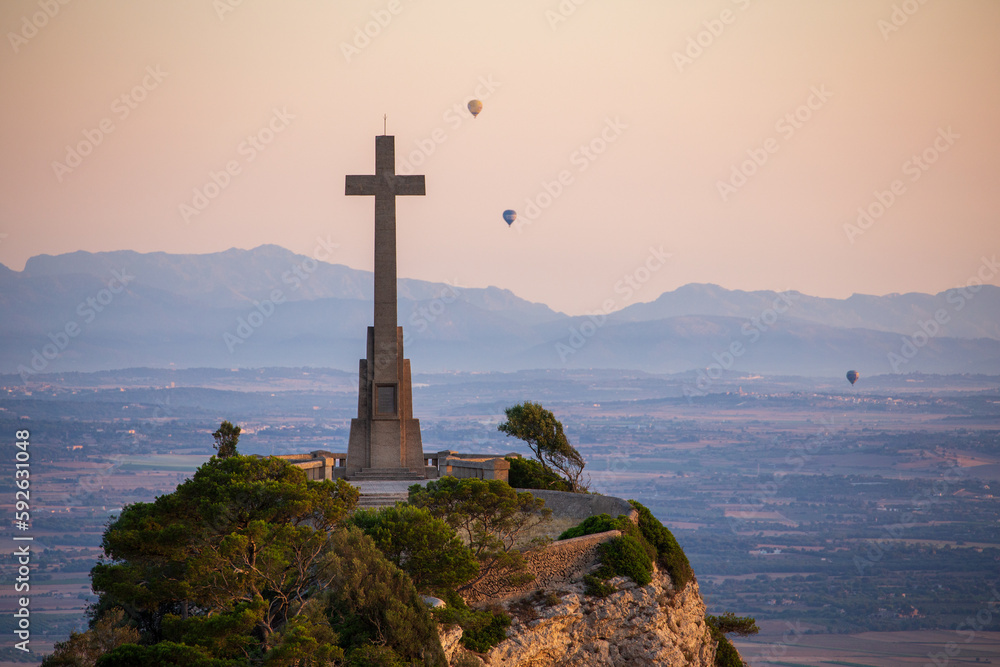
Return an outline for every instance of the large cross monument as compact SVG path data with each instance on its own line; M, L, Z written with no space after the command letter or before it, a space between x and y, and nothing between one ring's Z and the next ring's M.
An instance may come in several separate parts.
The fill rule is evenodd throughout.
M367 328L367 358L360 360L358 418L352 419L347 458L347 476L351 479L424 479L425 466L418 420L412 418L412 399L410 362L403 357L403 327L397 327L396 217L395 197L401 195L425 195L424 175L395 175L394 136L375 136L375 175L347 175L346 180L346 195L366 195L375 197L374 290L374 326Z

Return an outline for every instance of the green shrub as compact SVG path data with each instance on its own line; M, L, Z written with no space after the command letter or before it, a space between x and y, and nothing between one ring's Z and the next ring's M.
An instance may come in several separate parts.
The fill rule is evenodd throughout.
M738 652L728 639L725 634L735 634L741 636L748 636L759 633L759 629L754 618L748 616L738 617L732 612L727 612L720 616L706 615L705 619L713 639L718 642L715 663L715 667L745 667L746 663L742 659Z
M432 610L432 614L440 625L458 625L463 628L462 645L471 650L482 653L487 652L506 638L506 629L511 625L511 617L502 611L482 610L474 610L468 607L460 597L455 594L456 601L449 600L446 607Z
M462 653L454 658L452 663L453 667L479 667L483 664L480 660L470 653Z
M658 520L653 516L649 509L634 500L629 500L630 504L639 512L639 520L638 527L644 539L655 548L657 555L657 563L668 572L674 585L678 590L682 590L694 577L694 573L687 558L682 549L670 531Z
M533 528L550 519L552 511L544 506L544 500L526 491L518 492L505 481L447 476L427 482L425 486L415 484L409 487L409 504L425 509L442 519L455 530L472 551L479 564L479 575L461 586L458 590L467 590L483 579L499 575L507 586L517 587L534 579L521 552L516 546Z
M506 630L511 624L511 617L502 611L482 611L473 613L475 621L470 627L463 627L463 636L461 642L468 649L481 653L487 652L506 638Z
M620 521L605 513L588 517L578 525L568 529L559 535L558 540L563 540L610 531L610 530L621 529Z
M600 562L615 575L628 576L640 586L648 584L652 579L652 559L646 548L633 535L625 535L602 543L599 547Z
M347 662L348 667L409 667L410 663L403 660L397 653L387 646L379 646L370 644L353 649L348 655Z
M714 663L715 667L744 667L745 664L738 652L732 644L724 634L709 623L710 632L712 637L717 643L716 655Z
M562 540L614 530L622 531L622 537L600 545L601 562L605 566L591 576L604 580L616 575L630 576L641 586L651 581L651 564L653 560L669 574L675 587L680 591L695 576L686 556L670 531L651 514L650 509L631 499L630 503L638 512L638 524L632 522L626 514L613 518L606 513L589 517L579 524L563 532L558 539ZM587 584L587 593L595 596L600 589L606 597L608 587Z
M598 576L592 574L584 576L585 594L601 598L609 596L616 591L615 587L603 579Z
M547 470L536 460L512 456L505 459L511 464L508 476L508 482L513 488L551 490L569 492L573 491L572 485L566 480L551 470Z
M209 656L203 649L171 642L161 642L151 646L142 646L135 644L125 644L98 658L96 663L97 667L133 667L137 665L155 665L165 667L238 667L247 664L243 661L215 659Z
M599 545L598 551L601 567L594 573L585 577L585 593L599 597L606 597L616 590L606 580L615 576L630 576L638 585L647 585L652 579L652 562L658 556L655 548L647 542L637 526L625 514L613 519L608 513L589 517L576 526L565 531L559 536L560 540L617 530L621 531L622 535Z

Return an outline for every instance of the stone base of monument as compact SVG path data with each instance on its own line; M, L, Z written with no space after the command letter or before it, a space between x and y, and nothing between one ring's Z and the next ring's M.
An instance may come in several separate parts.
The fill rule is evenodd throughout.
M351 483L358 482L364 493L364 485L378 482L385 483L395 481L404 482L403 486L392 491L405 490L410 483L428 481L444 476L507 481L510 465L506 457L521 457L516 452L503 455L489 454L459 453L452 450L443 450L426 456L422 461L424 467L422 471L405 468L381 468L375 467L363 468L352 474L348 474L347 453L336 453L323 450L316 450L308 453L276 456L303 470L309 480L324 480L345 479Z
M358 417L352 419L346 461L347 479L402 480L422 479L426 462L423 452L419 421L412 416L412 386L409 360L403 357L403 327L394 327L395 339L386 344L387 352L378 355L378 327L368 327L367 357L359 361L359 386ZM392 314L396 312L393 305Z

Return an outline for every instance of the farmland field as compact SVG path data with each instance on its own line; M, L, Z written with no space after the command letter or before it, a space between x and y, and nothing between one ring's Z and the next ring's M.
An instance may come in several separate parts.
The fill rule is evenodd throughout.
M828 381L793 378L733 378L712 388L717 392L689 400L681 394L685 378L607 371L515 374L457 374L418 376L414 410L420 417L425 451L528 453L521 443L496 431L504 408L526 399L541 402L563 422L571 442L584 454L592 491L638 499L671 529L691 560L710 613L729 611L757 618L762 634L735 640L751 664L924 665L940 654L952 664L1000 663L1000 499L1000 379L976 376L888 376L868 378L853 389ZM72 384L58 378L28 394L11 386L0 401L0 424L9 431L29 427L32 433L33 534L39 554L31 574L37 651L85 626L84 607L94 600L86 575L99 556L102 529L122 506L171 491L213 453L211 433L226 418L243 426L242 453L281 454L323 449L343 453L356 401L339 373L312 369L298 382L287 368L271 378L264 372L192 371L156 382L100 377L100 387L81 374ZM0 612L15 608L9 579L0 595ZM12 511L9 476L4 476L4 512ZM10 614L3 614L0 631L9 633Z

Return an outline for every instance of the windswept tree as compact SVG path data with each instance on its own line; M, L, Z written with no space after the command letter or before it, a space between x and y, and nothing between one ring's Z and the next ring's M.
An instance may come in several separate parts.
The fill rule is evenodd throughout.
M720 616L706 615L706 622L713 627L724 634L734 634L743 637L750 636L758 633L759 629L754 618L748 616L742 617L738 617L731 611Z
M507 420L498 425L498 430L507 434L525 441L537 460L541 465L545 473L561 475L569 485L572 491L578 492L585 490L580 481L585 464L583 457L569 442L564 433L562 425L551 412L536 403L526 402L505 409Z
M727 612L721 616L706 615L705 619L712 637L717 643L715 666L720 667L748 667L748 663L746 663L726 636L728 634L733 634L743 637L759 633L759 629L752 617L738 617L732 612Z
M241 431L241 427L235 425L228 421L223 421L218 429L212 435L215 441L214 447L217 451L217 456L223 459L237 455L237 445Z

